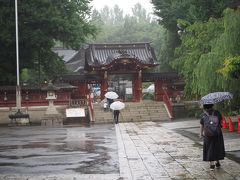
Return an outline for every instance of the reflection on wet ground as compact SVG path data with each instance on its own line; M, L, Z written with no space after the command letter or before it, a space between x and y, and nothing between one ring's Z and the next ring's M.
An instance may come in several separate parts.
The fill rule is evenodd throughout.
M77 127L55 128L49 128L37 126L27 127L0 127L0 174L37 174L60 173L68 174L73 172L81 173L96 174L119 173L118 156L116 135L114 125L109 124L107 125L96 125L89 127Z

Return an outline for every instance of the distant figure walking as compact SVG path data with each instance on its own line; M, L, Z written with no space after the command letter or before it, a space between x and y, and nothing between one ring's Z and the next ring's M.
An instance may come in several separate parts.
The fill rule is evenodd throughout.
M115 124L118 124L120 111L118 110L114 110L113 115L114 113L114 118Z
M112 99L111 99L107 98L108 106L110 109L110 105L115 101Z
M204 112L202 115L200 122L201 126L200 127L200 138L204 137L203 138L203 161L209 161L210 165L210 170L214 170L216 166L216 168L220 168L221 164L220 164L219 160L223 160L225 156L225 150L223 136L221 128L221 123L222 117L219 111L213 109L213 104L207 104L203 105Z
M106 98L101 101L101 105L104 109L104 111L107 111L108 107L108 102Z

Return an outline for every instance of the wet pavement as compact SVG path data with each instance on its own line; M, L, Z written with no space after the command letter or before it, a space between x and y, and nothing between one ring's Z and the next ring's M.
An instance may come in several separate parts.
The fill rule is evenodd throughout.
M240 179L240 164L235 161L238 157L238 152L240 149L239 134L235 133L224 132L225 144L228 156L221 163L223 168L210 171L208 163L202 161L202 141L198 139L199 124L198 120L180 120L182 121L164 122L151 122L121 123L117 125L109 124L86 127L45 128L36 126L30 127L4 127L0 128L0 179L37 180L45 179L68 180L82 180L86 179L91 180L120 180L124 179L128 180L132 179L144 180L161 179L165 180L176 179L217 179L221 180L230 179ZM234 152L236 157L230 157L229 153L234 156Z
M178 133L182 134L184 136L189 138L193 140L197 143L201 145L203 144L198 135L199 133L199 120L192 120L194 119L187 121L182 121L170 123L164 123L163 126L171 129ZM239 142L240 137L240 133L237 132L237 130L236 128L234 132L229 132L229 130L227 129L223 129L223 133L225 144L226 152L226 156L231 159L239 163L240 163L240 140Z
M0 128L0 174L3 175L17 174L30 176L41 175L47 176L54 174L63 174L67 175L78 174L104 174L119 173L118 158L117 143L115 129L114 125L97 125L99 126L85 127L51 128L39 127L35 126L29 127L20 127Z

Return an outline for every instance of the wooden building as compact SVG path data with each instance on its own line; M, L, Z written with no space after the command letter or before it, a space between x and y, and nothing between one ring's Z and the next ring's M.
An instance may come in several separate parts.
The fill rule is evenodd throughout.
M155 86L154 99L157 101L163 101L164 91L165 89L170 96L176 96L182 89L181 81L176 73L153 73L155 67L159 66L153 49L149 43L131 43L127 44L90 44L84 48L79 50L70 60L66 62L66 66L74 73L62 76L61 81L70 83L70 84L78 87L77 91L75 91L73 98L86 98L90 93L92 87L100 87L101 91L101 99L104 99L104 94L108 91L114 91L118 93L120 99L127 101L138 102L142 100L143 92L142 83L147 82L152 82Z
M167 73L155 73L153 69L159 66L153 49L149 43L130 43L128 44L90 44L86 46L78 51L71 51L62 49L58 49L57 53L64 57L64 54L67 54L65 58L67 68L72 72L61 77L57 82L53 83L61 89L56 92L57 98L54 104L63 105L68 105L71 101L76 102L75 100L84 104L86 104L88 97L93 89L97 87L101 90L100 99L104 99L104 94L108 91L114 91L118 93L120 99L124 101L137 102L141 101L143 97L143 91L142 84L145 82L150 82L155 85L154 100L159 101L174 99L183 89L184 84L176 73L169 72ZM47 105L46 93L40 89L45 85L37 87L22 86L22 106L38 106ZM16 103L15 99L16 95L15 86L11 87L0 87L0 107L15 107Z

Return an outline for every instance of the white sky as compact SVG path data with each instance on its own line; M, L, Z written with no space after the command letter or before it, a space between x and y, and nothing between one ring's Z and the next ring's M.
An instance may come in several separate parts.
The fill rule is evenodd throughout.
M105 5L109 6L111 8L116 4L123 10L125 14L132 14L132 9L135 4L139 3L146 9L147 13L151 13L153 12L152 8L152 4L149 2L152 0L94 0L91 2L91 6L93 6L93 9L97 9L98 10L102 9Z

